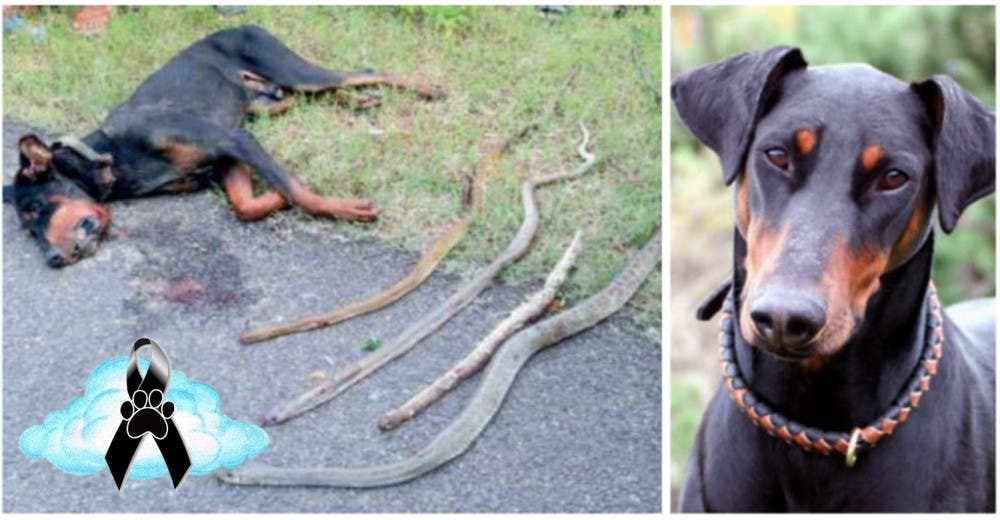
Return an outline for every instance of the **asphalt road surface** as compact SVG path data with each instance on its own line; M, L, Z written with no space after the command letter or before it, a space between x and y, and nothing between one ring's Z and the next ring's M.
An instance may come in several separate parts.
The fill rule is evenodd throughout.
M231 487L208 476L192 476L175 492L166 478L128 482L119 493L107 471L81 477L63 473L47 461L27 458L17 447L20 434L82 394L86 378L101 361L126 354L137 337L152 336L166 349L174 366L194 380L210 384L222 395L222 410L232 418L255 422L264 410L307 389L308 373L361 358L366 337L391 338L422 312L441 302L461 283L461 278L436 273L419 289L387 309L330 328L251 346L240 345L237 339L246 322L295 317L349 301L389 285L413 266L416 256L352 234L350 227L312 219L295 210L255 224L240 223L215 191L182 196L112 203L114 234L94 257L59 271L45 267L37 247L21 230L11 205L3 208L3 512L165 511L170 512L563 512L621 511L656 512L661 511L661 339L658 331L641 330L626 312L538 354L523 369L499 414L466 454L428 475L398 486L369 490ZM399 460L421 448L458 414L481 380L473 378L412 422L391 433L379 433L375 420L457 361L528 293L538 288L538 281L521 287L496 286L484 292L476 302L405 356L323 406L289 423L267 428L272 443L255 462L277 465L364 465ZM16 142L26 126L4 120L4 180L9 182L17 166Z

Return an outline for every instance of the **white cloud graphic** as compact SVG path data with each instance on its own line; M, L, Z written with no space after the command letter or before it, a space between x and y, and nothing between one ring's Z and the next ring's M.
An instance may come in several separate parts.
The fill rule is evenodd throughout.
M83 397L76 398L63 410L50 413L42 424L31 427L20 436L19 446L22 452L33 458L45 458L63 471L76 475L87 475L106 469L105 454L122 420L120 409L122 403L128 399L125 378L128 356L121 356L105 361L92 372L87 382ZM262 453L269 443L268 435L256 425L231 419L219 410L221 400L217 391L207 384L190 381L182 371L172 370L166 396L175 406L173 421L183 439L192 463L190 475L204 475L222 467L233 468ZM147 435L136 454L127 478L140 480L157 478L167 474L167 468L155 442ZM148 370L149 360L139 357L140 372Z

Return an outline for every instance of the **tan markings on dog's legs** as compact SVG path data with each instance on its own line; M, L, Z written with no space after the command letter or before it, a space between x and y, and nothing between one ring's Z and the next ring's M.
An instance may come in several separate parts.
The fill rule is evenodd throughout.
M311 214L357 221L370 221L376 218L378 211L371 202L366 199L342 198L331 198L323 197L311 191L307 186L297 179L291 179L290 188L290 193L293 203Z
M239 163L231 169L224 179L224 183L227 196L238 218L244 221L258 220L267 216L276 211L287 207L288 203L282 195L275 191L269 191L259 196L254 196L252 189L251 175L249 167L243 163Z

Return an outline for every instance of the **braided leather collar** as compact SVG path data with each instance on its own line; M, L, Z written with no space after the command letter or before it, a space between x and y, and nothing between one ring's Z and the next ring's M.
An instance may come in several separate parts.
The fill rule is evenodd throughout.
M780 439L790 445L794 444L809 452L814 451L827 455L838 453L844 455L848 466L852 466L857 453L871 449L884 437L892 434L899 424L906 421L913 409L918 407L922 394L930 388L931 378L936 374L938 362L942 355L943 335L941 308L932 282L927 291L928 306L926 343L920 360L909 379L886 413L866 426L860 426L849 432L829 432L804 426L772 410L753 393L746 383L738 366L734 349L733 297L731 290L724 306L719 343L722 375L730 396L739 409L756 425L772 436Z

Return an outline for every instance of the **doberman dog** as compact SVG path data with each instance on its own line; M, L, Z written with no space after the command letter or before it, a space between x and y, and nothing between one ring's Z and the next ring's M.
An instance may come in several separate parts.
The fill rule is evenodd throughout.
M735 183L734 277L699 308L699 317L706 320L725 304L719 347L723 381L704 414L686 468L679 506L682 511L991 511L995 510L994 456L994 300L981 300L940 310L931 281L934 205L943 231L950 232L966 206L995 190L995 114L948 77L940 75L911 85L862 63L809 67L798 49L781 46L738 55L688 72L673 81L671 94L680 117L693 135L719 155L726 184Z
M98 129L82 138L64 138L48 146L36 135L26 135L19 140L20 167L11 186L4 186L4 199L15 204L23 227L32 233L49 265L61 268L95 252L111 221L103 201L193 191L221 181L236 215L243 220L259 220L291 203L314 215L362 221L375 219L378 211L369 200L324 198L314 193L275 162L252 135L241 127L248 116L260 113L279 114L291 107L294 92L317 94L344 88L380 85L409 89L429 100L440 96L435 89L369 70L344 72L327 69L306 61L265 30L252 25L215 32L185 49L141 83L129 99L113 109ZM252 192L251 171L259 173L274 189L258 196ZM361 106L373 106L378 98L355 95Z

